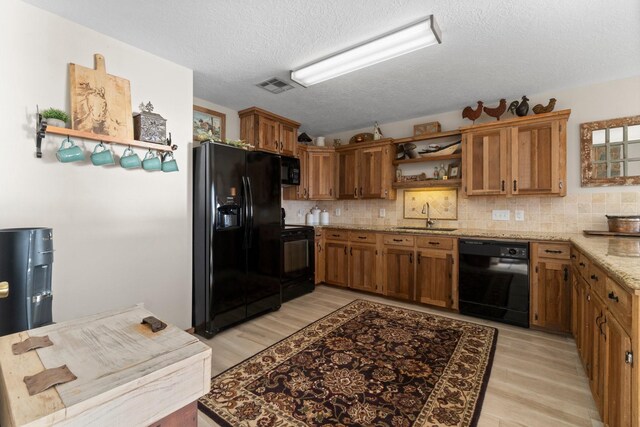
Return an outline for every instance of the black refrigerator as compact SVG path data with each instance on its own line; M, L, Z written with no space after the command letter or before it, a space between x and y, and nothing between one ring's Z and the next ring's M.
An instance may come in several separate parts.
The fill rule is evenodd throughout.
M280 167L280 156L272 154L245 150L218 143L206 142L194 148L193 221L193 269L192 324L198 334L209 338L222 329L264 312L278 309L281 305L280 266L281 196Z

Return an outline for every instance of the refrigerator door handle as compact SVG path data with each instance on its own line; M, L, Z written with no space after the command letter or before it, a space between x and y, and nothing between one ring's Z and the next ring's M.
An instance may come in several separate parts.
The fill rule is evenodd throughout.
M247 247L250 248L252 243L252 237L253 219L254 211L253 206L252 187L250 178L246 177L247 188L248 192L247 209L248 215L247 220L245 226L248 231L247 236L248 234L248 243Z

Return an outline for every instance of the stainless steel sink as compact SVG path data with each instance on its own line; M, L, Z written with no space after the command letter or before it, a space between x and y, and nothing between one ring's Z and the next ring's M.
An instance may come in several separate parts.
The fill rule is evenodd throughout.
M458 229L454 228L436 228L416 227L406 226L403 226L399 227L394 227L398 229L409 230L432 231L455 231Z

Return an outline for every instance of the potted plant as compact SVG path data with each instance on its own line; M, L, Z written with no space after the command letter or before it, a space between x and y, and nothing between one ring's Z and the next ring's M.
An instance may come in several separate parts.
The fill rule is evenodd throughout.
M61 110L53 108L49 108L42 112L42 117L46 119L48 125L53 126L65 128L66 126L66 122L70 119L67 113Z

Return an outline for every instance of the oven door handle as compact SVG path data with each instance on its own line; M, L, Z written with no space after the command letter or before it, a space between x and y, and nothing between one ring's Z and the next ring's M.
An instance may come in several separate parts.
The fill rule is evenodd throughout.
M252 192L252 187L250 178L247 175L246 179L248 194L247 207L248 219L246 223L248 242L247 248L251 248L252 244L253 220L254 210Z

